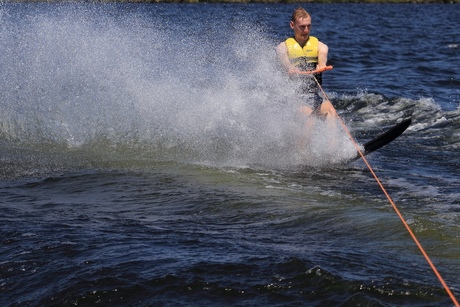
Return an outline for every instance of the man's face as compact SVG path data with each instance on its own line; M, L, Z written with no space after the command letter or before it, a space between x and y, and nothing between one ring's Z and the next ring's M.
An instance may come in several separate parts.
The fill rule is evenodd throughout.
M290 26L294 31L294 35L295 39L299 42L304 42L308 40L311 28L311 17L308 17L304 18L300 18L290 22Z

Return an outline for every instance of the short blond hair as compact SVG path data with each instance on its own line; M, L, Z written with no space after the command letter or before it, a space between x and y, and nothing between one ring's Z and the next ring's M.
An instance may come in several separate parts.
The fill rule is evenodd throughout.
M291 20L293 23L297 19L307 18L311 16L310 15L306 10L301 7L297 7L299 8L295 9L292 15Z

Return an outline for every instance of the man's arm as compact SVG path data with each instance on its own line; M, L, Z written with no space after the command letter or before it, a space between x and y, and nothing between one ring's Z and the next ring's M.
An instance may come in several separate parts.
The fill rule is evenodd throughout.
M299 71L299 69L293 65L291 63L289 59L288 54L287 48L285 42L281 42L276 48L276 50L278 57L278 58L283 66L287 71Z
M317 68L321 68L326 66L327 62L328 50L328 46L325 44L321 42L319 42L318 45L318 63Z

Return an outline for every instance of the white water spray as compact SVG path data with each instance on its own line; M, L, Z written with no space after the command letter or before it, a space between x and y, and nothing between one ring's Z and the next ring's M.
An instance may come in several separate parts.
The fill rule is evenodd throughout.
M343 133L320 123L310 135L316 135L307 146L299 146L306 134L304 130L305 120L297 111L304 102L297 98L292 85L279 70L274 51L275 42L270 42L260 30L242 23L236 23L223 33L203 25L193 24L185 31L178 20L151 19L134 15L123 16L122 20L110 16L110 12L71 8L51 12L22 16L20 21L2 17L1 26L2 74L0 78L1 95L0 136L5 140L30 144L62 144L69 148L99 149L104 146L122 149L122 155L131 156L130 150L141 150L143 155L155 160L171 160L180 162L209 164L217 166L238 166L254 164L281 167L301 165L323 165L354 154L354 148ZM334 149L324 136L333 134L336 141Z

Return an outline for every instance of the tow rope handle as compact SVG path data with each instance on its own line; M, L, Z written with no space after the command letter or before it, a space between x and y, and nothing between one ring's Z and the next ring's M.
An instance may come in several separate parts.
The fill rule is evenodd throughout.
M332 70L333 68L333 66L329 65L330 66L325 66L321 68L313 70L304 71L300 71L290 70L287 72L290 74L305 75L309 75L319 73L321 73L325 71Z

